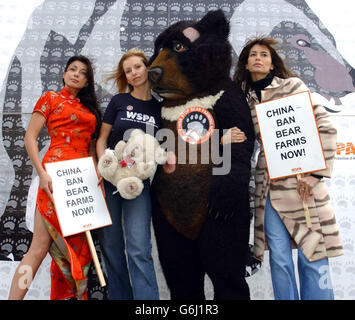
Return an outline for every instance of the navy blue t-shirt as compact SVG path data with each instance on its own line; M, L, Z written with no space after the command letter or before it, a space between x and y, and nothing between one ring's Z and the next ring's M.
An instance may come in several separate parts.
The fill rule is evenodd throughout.
M114 149L114 148L118 141L123 140L126 130L133 129L140 129L147 133L156 135L156 133L161 127L161 110L162 104L153 97L152 99L147 101L136 99L129 93L124 93L113 96L105 111L103 118L103 122L112 125L112 130L108 138L107 144L110 149ZM126 136L124 140L127 141L130 136Z

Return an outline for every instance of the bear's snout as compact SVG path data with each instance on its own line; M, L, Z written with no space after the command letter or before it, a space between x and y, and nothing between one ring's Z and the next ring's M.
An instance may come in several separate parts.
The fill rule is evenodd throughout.
M152 67L148 72L148 77L151 83L156 84L157 84L160 78L162 77L163 73L163 69L160 67Z

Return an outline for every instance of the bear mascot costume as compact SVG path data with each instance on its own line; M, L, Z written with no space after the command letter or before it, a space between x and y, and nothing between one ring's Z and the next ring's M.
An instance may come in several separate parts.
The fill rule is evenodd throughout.
M167 128L166 141L163 137L157 138L165 144L171 137L168 132L174 132L174 145L167 150L175 154L174 171L169 173L160 165L155 175L152 186L153 222L156 238L159 258L172 300L205 300L204 279L207 272L214 286L214 299L227 300L250 299L249 288L245 279L245 270L248 251L250 220L249 185L251 164L250 163L254 145L254 131L248 104L241 90L230 78L232 59L232 49L228 40L229 32L229 24L221 10L209 11L200 21L179 21L165 30L156 38L154 52L149 62L150 68L148 75L154 91L164 98L162 113L163 128ZM224 131L235 126L243 131L247 138L243 143L219 144Z

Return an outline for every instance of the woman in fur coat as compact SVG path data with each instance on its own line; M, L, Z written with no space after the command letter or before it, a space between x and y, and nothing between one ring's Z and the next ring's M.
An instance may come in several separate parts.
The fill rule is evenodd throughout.
M292 256L292 245L296 244L298 251L298 268L301 299L334 299L329 270L328 258L343 255L343 248L324 178L330 178L336 149L336 138L337 132L323 106L319 104L313 98L312 103L327 165L326 169L309 174L305 174L299 181L293 176L271 181L269 180L263 149L259 153L255 175L256 188L255 193L254 250L255 258L262 261L267 242L270 253L270 263L272 280L275 299L291 300L299 298ZM253 120L256 137L260 143L260 134L254 107L258 103L268 101L288 95L307 90L307 86L287 68L273 46L277 44L276 40L266 37L251 39L241 51L234 76L234 80L242 87L247 96ZM303 201L307 202L312 224L311 228L307 228L303 205Z

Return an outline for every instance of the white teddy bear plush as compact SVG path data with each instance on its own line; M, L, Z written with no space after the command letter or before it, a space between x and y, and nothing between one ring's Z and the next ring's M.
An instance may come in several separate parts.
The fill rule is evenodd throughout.
M116 145L114 150L106 149L104 153L99 160L98 165L98 170L104 179L112 183L123 198L128 199L133 199L140 195L144 187L142 181L148 179L155 171L156 164L166 164L167 154L165 150L161 148L159 142L151 135L145 133L139 129L134 129L131 133L130 137L127 143L121 140Z

